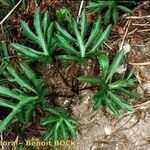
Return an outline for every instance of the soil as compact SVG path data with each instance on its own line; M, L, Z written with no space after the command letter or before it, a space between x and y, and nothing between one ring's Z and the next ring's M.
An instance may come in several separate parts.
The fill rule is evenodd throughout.
M62 63L61 61L56 63L47 65L46 68L41 68L40 63L36 68L40 75L45 79L46 83L52 87L52 92L53 96L47 98L51 103L55 98L55 103L52 105L69 107L73 117L79 120L80 124L77 129L78 133L78 138L75 146L69 147L58 147L57 150L150 150L150 63L145 65L145 62L150 62L150 17L144 17L150 14L150 1L140 1L137 6L134 13L129 18L126 16L121 16L119 22L113 26L113 31L110 37L104 46L105 49L108 49L109 55L113 57L123 41L123 45L128 44L131 46L131 50L126 55L124 62L129 69L133 64L136 68L136 72L135 75L138 81L138 84L135 90L140 94L140 99L133 101L134 107L134 112L123 112L119 118L115 117L110 111L103 106L101 106L99 110L93 112L92 107L92 98L95 91L90 85L80 84L79 88L75 78L80 75L91 75L100 74L98 67L94 61L90 60L82 66L80 64L70 63ZM36 4L41 6L43 10L48 9L52 12L63 6L68 6L75 16L77 16L80 3L79 1L70 1L46 0L41 2L37 0L30 3L32 10ZM40 140L46 128L42 128L38 126L40 119L43 113L39 112L33 123L31 123L23 128L27 130L26 138L29 139ZM11 131L4 138L15 139L16 135ZM90 89L80 91L78 90L86 87ZM29 9L32 15L34 11ZM48 150L54 148L42 148ZM139 65L139 63L143 63L144 65ZM139 17L137 20L135 16Z

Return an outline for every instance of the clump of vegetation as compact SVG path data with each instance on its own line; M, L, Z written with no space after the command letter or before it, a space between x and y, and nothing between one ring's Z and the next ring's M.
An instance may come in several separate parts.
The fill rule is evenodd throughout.
M59 140L61 139L66 140L70 138L77 139L76 126L80 123L71 117L69 110L71 108L59 108L49 102L46 95L51 96L51 86L48 87L44 80L39 77L30 65L31 60L33 63L38 61L42 64L48 63L51 64L58 60L73 61L79 62L82 65L90 59L94 60L95 62L99 62L100 68L102 72L102 76L98 77L92 76L82 76L76 77L79 81L92 84L99 90L94 94L93 101L93 107L96 111L100 106L102 104L107 107L117 116L119 116L121 110L132 110L132 104L119 97L117 93L120 92L128 97L137 98L136 94L130 91L136 84L136 79L132 77L134 72L135 68L131 68L130 72L122 74L120 78L116 78L114 75L116 70L123 60L124 53L123 49L119 51L111 63L107 53L103 50L102 52L102 46L109 36L111 32L112 25L109 24L112 16L114 22L118 21L118 9L131 14L131 10L120 4L120 1L100 1L90 2L87 8L99 11L106 10L104 17L104 23L107 27L102 27L103 20L99 17L91 27L88 23L85 9L83 11L79 22L70 14L68 10L64 8L56 11L56 20L51 19L47 10L43 14L39 8L35 11L33 25L33 27L21 19L21 27L27 40L26 44L20 43L21 44L11 42L7 49L6 43L2 42L3 57L1 55L0 82L0 106L9 109L10 113L0 121L0 132L8 131L12 124L18 123L23 125L28 123L36 116L36 107L40 106L41 111L45 113L50 113L49 117L45 117L41 119L40 126L49 126L49 127L44 136L44 140ZM28 60L24 61L21 56L18 63L14 64L9 56L9 50L12 49ZM3 5L14 5L15 1L8 0L6 1L0 0ZM61 24L63 20L67 21L63 25ZM108 10L104 9L108 7Z
M114 23L116 23L118 20L119 14L119 10L120 10L125 13L131 14L132 12L132 10L122 5L125 3L133 3L133 1L121 1L117 0L119 1L115 0L114 1L110 0L106 1L100 0L96 0L98 1L93 1L89 2L88 6L86 7L89 9L93 10L93 11L102 13L104 19L104 23L106 24L110 23L110 21L112 18Z
M130 111L132 110L132 106L117 96L117 91L119 91L128 96L128 97L137 98L137 94L132 92L128 91L129 88L134 86L136 82L136 79L130 77L132 76L134 72L134 68L130 70L130 71L127 76L123 75L118 79L115 82L114 80L112 81L113 76L116 70L120 64L122 60L124 53L123 49L122 51L118 52L112 62L111 64L106 53L102 53L98 56L98 60L102 71L102 76L101 78L97 77L84 76L78 77L78 81L79 80L83 82L89 83L98 87L98 92L94 95L93 100L94 110L97 110L102 103L108 107L116 116L119 116L119 109L129 110Z
M44 119L41 121L41 125L49 125L50 123L50 127L45 134L44 137L45 140L49 140L52 136L52 138L54 141L61 139L66 140L68 139L68 133L70 132L73 138L76 139L77 139L76 130L75 131L75 126L78 125L78 122L70 117L68 112L67 110L63 108L60 110L52 108L47 108L46 110L53 116L47 117L49 118Z
M88 31L88 25L87 20L86 13L84 10L83 13L82 12L80 23L77 23L77 21L71 17L69 23L70 33L56 22L56 27L58 31L57 32L56 36L58 40L59 46L61 48L67 53L63 55L60 55L56 58L62 59L68 61L84 61L87 59L92 58L98 55L98 51L101 46L105 41L108 37L111 31L111 25L107 26L107 27L103 32L101 25L101 18L97 19L96 23L93 26L89 34L90 35L87 35Z
M22 21L21 22L21 26L26 37L31 40L32 43L37 45L40 47L40 51L30 47L22 45L22 44L15 43L11 43L11 46L19 52L25 56L26 56L32 60L37 60L45 62L52 62L52 57L51 57L53 53L56 46L56 41L53 37L53 35L54 23L50 21L50 19L48 11L47 11L43 14L45 15L41 14L40 9L37 9L34 16L34 26L36 33L36 34L31 30L26 22Z
M28 123L31 117L32 119L32 115L35 110L35 106L39 103L44 103L46 94L47 94L48 90L48 88L44 85L44 81L42 79L38 79L37 77L31 68L25 63L20 63L19 66L21 70L20 71L11 64L9 59L6 57L7 59L1 64L5 67L2 67L3 71L1 71L1 75L3 76L3 80L4 80L14 85L12 87L8 87L6 83L0 86L0 106L2 106L11 109L10 113L4 120L0 122L0 131L4 131L5 130L10 126L12 121L16 118L23 123ZM4 42L3 44L3 48L7 48L6 47ZM6 53L6 49L5 50L5 55Z
M57 10L56 11L56 16L58 21L60 21L67 20L70 15L69 10L66 8L62 8Z

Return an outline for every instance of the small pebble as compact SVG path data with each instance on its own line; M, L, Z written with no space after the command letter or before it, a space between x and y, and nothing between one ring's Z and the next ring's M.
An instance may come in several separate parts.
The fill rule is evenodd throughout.
M106 135L111 135L112 131L111 132L111 127L104 127L104 131Z
M131 51L131 47L130 44L126 43L128 44L124 44L123 47L125 55L126 54L130 52Z
M127 69L127 65L125 64L120 65L117 69L116 72L120 74L124 73Z

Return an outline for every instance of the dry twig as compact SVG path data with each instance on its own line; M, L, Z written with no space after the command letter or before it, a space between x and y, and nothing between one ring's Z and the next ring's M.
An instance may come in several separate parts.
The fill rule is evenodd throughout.
M84 2L84 0L82 0L80 4L80 6L77 18L77 22L79 22L80 17L82 10Z
M4 22L11 14L19 5L22 1L23 0L20 0L13 8L2 20L0 23L1 26Z
M136 66L141 66L150 65L150 62L137 63L134 63L130 62L129 64Z
M120 46L120 50L121 50L125 41L125 39L127 35L129 28L131 24L131 20L128 20L127 23L127 25L125 33L123 37L122 42Z
M131 16L125 18L127 19L141 19L150 18L150 15L146 15L144 16Z

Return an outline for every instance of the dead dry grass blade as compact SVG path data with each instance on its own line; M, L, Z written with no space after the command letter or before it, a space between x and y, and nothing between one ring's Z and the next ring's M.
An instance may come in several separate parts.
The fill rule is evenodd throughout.
M150 61L148 62L136 63L129 62L129 64L136 66L143 66L150 65Z
M22 1L23 0L20 0L12 9L2 20L0 23L1 26L5 21L12 13L19 5Z

